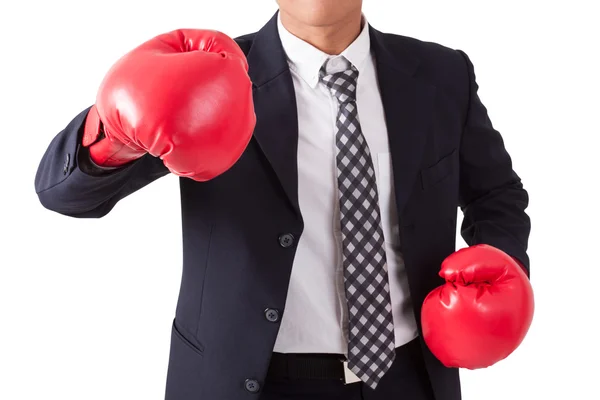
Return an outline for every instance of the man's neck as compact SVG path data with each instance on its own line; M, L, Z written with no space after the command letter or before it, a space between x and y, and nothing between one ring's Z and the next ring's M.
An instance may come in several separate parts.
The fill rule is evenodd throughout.
M320 26L308 26L301 23L288 14L281 12L281 22L286 29L295 36L301 39L327 54L332 55L337 55L344 51L360 34L362 27L362 14L358 13L354 13L347 18L332 25Z

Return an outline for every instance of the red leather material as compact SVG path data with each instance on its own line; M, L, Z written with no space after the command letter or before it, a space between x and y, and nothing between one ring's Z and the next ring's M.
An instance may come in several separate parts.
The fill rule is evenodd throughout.
M256 120L253 107L252 88L245 56L235 41L224 34L216 31L182 29L163 34L144 43L125 55L113 65L102 82L97 95L96 108L104 130L104 138L90 147L91 158L102 165L125 163L141 156L146 152L160 158L172 173L201 181L209 180L229 169L239 158L250 141ZM93 132L83 137L94 137Z
M475 369L488 367L506 358L521 344L527 333L531 324L534 312L534 299L532 287L522 267L511 257L499 249L486 245L476 245L456 252L446 258L441 267L440 275L447 283L433 290L424 301L421 315L424 339L433 354L447 367Z
M104 136L103 126L98 114L95 104L90 110L86 119L82 144L85 146L90 146L90 156L93 162L100 166L107 167L116 167L121 166L146 154L145 150L131 143L127 145L111 137Z

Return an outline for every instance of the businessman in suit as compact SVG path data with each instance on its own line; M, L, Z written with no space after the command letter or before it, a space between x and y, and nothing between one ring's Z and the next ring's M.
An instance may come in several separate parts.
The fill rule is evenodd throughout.
M464 52L411 38L379 32L367 23L360 0L279 0L279 10L259 32L232 39L217 31L181 30L158 36L127 54L111 68L100 87L96 103L76 116L51 142L39 166L34 186L42 204L50 210L76 218L101 218L119 201L169 172L180 176L183 232L183 274L172 334L166 389L166 400L389 399L460 400L459 367L476 368L493 364L509 355L524 337L532 314L527 245L531 222L525 212L529 197L513 168L500 134L494 129L479 98L472 62ZM495 312L502 313L504 330L501 339L484 334ZM461 234L469 246L456 252L455 237L458 207L465 214ZM470 297L479 285L496 286L497 297Z

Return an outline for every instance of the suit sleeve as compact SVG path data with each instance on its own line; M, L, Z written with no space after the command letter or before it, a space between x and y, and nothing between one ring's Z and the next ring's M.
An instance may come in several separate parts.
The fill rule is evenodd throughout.
M64 215L80 218L100 218L107 214L116 204L120 200L157 179L167 174L168 170L160 159L147 155L125 166L114 169L102 169L94 166L86 150L81 144L82 134L89 108L75 117L52 141L46 151L39 165L35 178L35 190L42 205L48 209Z
M528 193L525 189L520 178L513 169L511 158L506 149L500 133L494 129L486 108L482 103L478 95L478 89L473 64L465 53L458 50L465 60L469 83L469 99L460 148L460 189L459 204L464 215L461 234L468 245L487 244L496 247L521 262L529 275L529 259L527 253L528 242L531 226L529 217L526 213L529 201Z

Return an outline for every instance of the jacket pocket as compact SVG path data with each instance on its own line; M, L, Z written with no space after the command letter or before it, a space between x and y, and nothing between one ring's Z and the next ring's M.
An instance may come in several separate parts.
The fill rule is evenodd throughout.
M165 400L194 400L200 398L203 388L202 370L203 366L203 354L204 350L203 346L198 346L189 341L178 327L175 319L172 326L171 343L167 375L166 392Z
M173 319L172 332L172 340L178 341L185 346L189 347L193 351L202 356L204 351L204 347L200 344L196 345L194 344L184 336L181 329L177 325L177 321Z
M451 153L443 157L439 160L433 165L429 167L422 169L420 173L422 188L425 190L436 185L452 174L454 171L454 164L453 159L457 152L455 148Z

